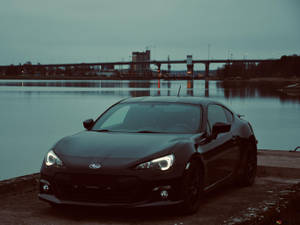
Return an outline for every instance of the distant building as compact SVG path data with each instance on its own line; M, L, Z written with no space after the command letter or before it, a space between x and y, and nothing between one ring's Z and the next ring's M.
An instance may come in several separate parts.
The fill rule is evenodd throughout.
M146 50L146 52L132 52L132 62L149 62L150 60L150 50ZM140 64L135 64L132 66L132 70L136 73L138 74L142 74L146 73L150 71L150 64L148 63L142 63Z

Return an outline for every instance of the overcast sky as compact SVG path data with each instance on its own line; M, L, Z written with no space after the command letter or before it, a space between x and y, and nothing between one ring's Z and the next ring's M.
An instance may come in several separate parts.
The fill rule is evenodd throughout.
M24 63L28 61L34 63L73 63L128 60L132 51L143 51L148 47L152 51L151 59L166 59L169 54L171 59L185 59L187 54L192 54L194 59L208 59L208 45L210 45L210 57L216 59L227 58L229 54L233 58L275 58L285 54L300 54L300 0L1 0L0 15L0 65Z

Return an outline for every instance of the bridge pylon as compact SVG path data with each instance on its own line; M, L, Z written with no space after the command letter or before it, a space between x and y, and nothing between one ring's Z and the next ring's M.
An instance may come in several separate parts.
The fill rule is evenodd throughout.
M192 55L187 55L187 61L186 59L187 65L187 74L189 75L193 75L194 63L193 65Z
M209 76L209 64L211 63L207 62L205 64L205 77L208 78Z
M158 67L157 68L158 77L160 77L161 73L161 63L156 63L154 64Z

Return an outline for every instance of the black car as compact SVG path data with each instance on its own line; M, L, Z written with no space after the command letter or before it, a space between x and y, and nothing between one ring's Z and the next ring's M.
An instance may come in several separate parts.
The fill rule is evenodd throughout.
M250 124L225 106L217 102L196 97L137 97L123 100L110 107L95 122L91 119L84 121L83 125L86 130L64 138L57 142L46 155L41 168L40 189L39 198L48 202L53 205L71 205L137 207L179 205L187 213L195 212L200 204L203 193L226 181L233 181L242 186L252 185L256 176L257 158L256 138Z

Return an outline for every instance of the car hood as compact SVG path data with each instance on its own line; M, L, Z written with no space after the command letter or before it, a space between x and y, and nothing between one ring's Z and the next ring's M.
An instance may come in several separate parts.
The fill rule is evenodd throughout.
M168 154L172 146L176 145L179 142L189 141L192 135L188 134L159 134L131 133L109 132L102 132L84 131L77 134L63 138L54 146L54 150L67 166L75 166L84 165L84 167L91 162L100 162L102 166L110 167L123 166L140 160L150 156L155 156L155 154Z

